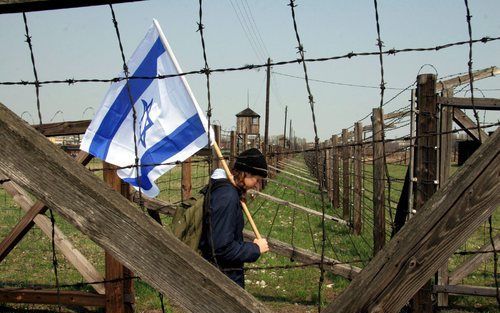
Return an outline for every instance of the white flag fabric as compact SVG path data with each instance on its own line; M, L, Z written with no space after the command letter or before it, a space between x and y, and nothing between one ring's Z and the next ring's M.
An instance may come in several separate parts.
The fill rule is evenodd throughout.
M141 190L150 198L159 195L159 189L154 183L156 179L176 165L166 163L181 162L194 154L208 144L208 123L184 77L180 76L163 79L130 79L127 84L125 80L112 84L83 138L80 149L121 168L135 165L135 145L139 159L139 171L133 167L118 170L118 175L126 182ZM132 77L154 77L158 75L176 74L182 72L164 35L157 21L153 20L153 24L127 64ZM136 113L136 125L134 123L131 97ZM133 127L136 131L136 142L134 146ZM212 132L210 138L215 138Z

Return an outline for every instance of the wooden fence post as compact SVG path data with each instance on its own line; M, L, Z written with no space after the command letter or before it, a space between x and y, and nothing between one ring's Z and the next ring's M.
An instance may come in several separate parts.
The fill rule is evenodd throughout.
M450 174L451 159L452 141L453 107L447 106L440 106L440 120L439 150L439 175L438 182L440 188L447 182ZM437 285L447 286L449 282L448 260L445 265L438 270L437 277ZM437 298L437 303L438 307L448 307L448 293L438 293ZM453 89L445 89L441 92L443 97L453 97Z
M181 166L181 198L183 202L191 197L192 183L192 157L190 157L183 162Z
M113 257L106 250L105 255L105 293L106 305L105 303L106 312L119 313L130 313L134 312L134 305L135 301L132 281L133 273ZM111 188L121 193L125 198L130 199L129 186L118 177L115 166L103 161L103 179Z
M438 113L436 101L437 100L436 89L436 76L433 74L422 74L417 77L417 108L418 112L416 126L416 148L415 163L416 165L415 176L417 180L415 192L415 210L418 212L424 205L427 200L434 194L437 189L437 169L438 161L437 157L438 137L437 117ZM411 302L411 308L413 313L423 313L432 312L432 303L431 294L432 290L431 281L428 281L413 298Z
M384 159L384 146L382 141L383 135L382 133L383 129L383 110L379 108L374 108L372 116L373 148L373 208L374 220L373 231L374 249L373 254L375 255L382 249L385 244L386 231L385 218L385 181L386 177Z
M349 170L350 148L348 145L348 130L343 128L342 133L342 157L343 163L342 168L343 186L343 190L342 194L343 198L343 220L350 221L350 179Z
M325 145L325 177L326 183L327 195L330 201L332 200L332 161L331 163L332 154L331 141L326 140Z
M354 185L353 200L354 204L353 215L353 226L355 235L360 235L362 228L362 220L361 216L362 210L361 206L362 188L362 157L363 127L361 122L357 122L354 126L354 140L355 144L354 149Z
M232 166L233 163L238 153L237 150L237 139L235 131L231 131L230 134L230 165Z
M339 147L337 147L338 143L338 136L333 134L332 139L332 150L333 154L332 159L332 183L333 187L332 194L332 204L334 208L340 208L340 190L339 186L340 182L339 175L340 162L339 155Z

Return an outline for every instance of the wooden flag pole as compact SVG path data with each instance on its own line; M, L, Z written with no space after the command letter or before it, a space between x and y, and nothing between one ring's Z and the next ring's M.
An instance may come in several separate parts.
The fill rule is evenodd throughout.
M233 175L232 175L219 147L217 143L214 140L213 147L215 150L216 154L220 161L220 163L225 171L228 178L233 185L234 186L236 186ZM252 217L246 205L242 200L241 203L244 212L248 220L257 239L261 239L262 238Z

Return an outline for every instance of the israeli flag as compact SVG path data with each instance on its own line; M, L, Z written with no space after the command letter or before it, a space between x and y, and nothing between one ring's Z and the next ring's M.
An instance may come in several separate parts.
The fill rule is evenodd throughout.
M159 195L159 189L154 183L156 179L176 165L166 164L187 159L208 144L208 123L183 75L164 79L135 79L125 80L112 84L83 138L80 149L119 167L135 166L135 147L137 147L139 162L139 169L132 167L118 170L118 174L124 181L141 190L150 198ZM133 54L127 65L132 76L141 77L154 77L158 75L176 74L182 72L172 51L157 21L154 20L144 39ZM135 126L131 103L132 101L136 112L136 121ZM134 127L137 141L134 143ZM210 138L214 138L212 132Z

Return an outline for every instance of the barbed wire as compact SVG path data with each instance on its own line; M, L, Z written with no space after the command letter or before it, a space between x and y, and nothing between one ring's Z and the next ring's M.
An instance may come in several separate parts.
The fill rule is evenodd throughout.
M36 98L36 103L38 114L39 119L39 123L42 124L42 118L41 111L40 98L39 100L40 92L39 94L40 83L38 77L33 49L31 38L30 33L29 35L29 30L26 13L24 11L22 14L25 28L25 32L26 42L28 43L28 47L29 47L32 66L33 71L35 79L33 83L34 86L35 84Z
M77 83L110 83L125 80L125 77L114 77L109 79L87 78L77 79L71 78L55 80L35 81L0 81L0 85L28 85L63 84L71 85ZM382 51L382 55L395 55L400 53L432 51L438 51L449 48L469 44L469 40L449 43L431 47L392 49ZM304 62L322 62L343 59L350 59L354 57L367 56L379 56L380 52L351 52L346 54L320 58L305 58ZM173 77L192 75L197 75L201 74L206 75L207 69L203 69L184 72L180 73L151 76L129 76L128 80L137 79L165 79ZM208 69L209 74L218 73L240 71L251 70L263 68L269 65L265 63L263 64L249 64L237 67ZM271 62L269 66L278 66L301 63L303 59L294 59L292 60L275 62ZM485 44L489 42L500 40L500 36L496 37L490 37L486 36L479 39L472 40L472 43L481 43Z

